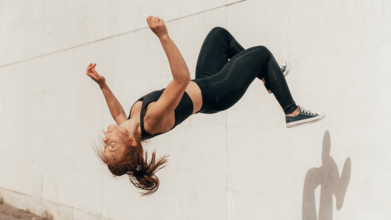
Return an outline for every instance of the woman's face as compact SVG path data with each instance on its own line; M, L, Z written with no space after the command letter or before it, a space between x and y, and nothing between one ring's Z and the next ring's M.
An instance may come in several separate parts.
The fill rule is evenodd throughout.
M123 155L125 151L126 146L118 131L120 131L128 136L129 132L124 128L120 126L116 125L113 124L108 126L106 135L104 139L103 140L105 144L104 151L104 157L109 160L116 159L120 159L121 155Z

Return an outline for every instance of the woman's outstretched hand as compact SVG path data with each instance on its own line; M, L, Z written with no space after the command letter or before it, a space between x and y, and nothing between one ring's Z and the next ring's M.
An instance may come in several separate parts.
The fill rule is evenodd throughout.
M151 30L160 38L166 37L168 36L168 32L163 19L162 19L158 17L149 16L146 20Z
M95 69L96 63L90 63L87 68L86 73L89 76L100 86L104 85L105 83L105 78L101 75L99 75Z

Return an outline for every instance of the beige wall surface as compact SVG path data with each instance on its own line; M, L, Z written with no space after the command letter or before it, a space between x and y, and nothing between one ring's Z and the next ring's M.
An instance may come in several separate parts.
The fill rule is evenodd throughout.
M387 0L248 0L244 1L218 0L0 0L0 196L4 202L39 215L54 219L71 219L210 220L275 219L318 220L367 219L386 220L391 219L391 93L391 1ZM166 87L172 78L168 61L160 42L149 28L145 20L149 15L158 16L165 20L170 35L185 59L194 79L198 54L204 39L213 26L224 27L246 48L264 44L273 53L280 64L285 60L291 62L292 68L287 80L296 103L317 112L322 110L327 116L322 122L292 129L285 128L284 114L274 96L267 93L261 81L255 80L240 101L227 111L212 115L198 114L192 116L172 131L151 140L144 148L150 152L156 148L158 156L170 154L168 167L157 173L161 183L159 190L150 197L141 197L126 177L113 178L106 167L99 162L90 145L99 141L99 132L114 123L99 87L85 74L86 65L97 62L97 71L106 77L107 82L127 113L136 99L148 92Z

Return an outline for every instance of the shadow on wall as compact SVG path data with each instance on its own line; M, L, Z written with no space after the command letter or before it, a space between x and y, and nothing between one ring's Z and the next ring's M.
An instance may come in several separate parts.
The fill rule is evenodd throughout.
M317 168L313 168L309 169L306 175L304 185L302 211L302 220L333 220L333 194L336 199L336 207L338 211L342 208L346 192L349 184L351 173L351 159L348 157L345 161L341 176L339 174L338 168L334 160L330 155L331 142L329 131L326 131L324 135L322 151L322 165ZM321 187L319 209L319 216L317 219L315 196L315 189L320 185Z

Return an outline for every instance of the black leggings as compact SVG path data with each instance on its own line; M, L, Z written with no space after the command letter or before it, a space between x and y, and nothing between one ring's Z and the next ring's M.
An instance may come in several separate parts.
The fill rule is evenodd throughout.
M284 76L278 64L269 50L263 46L257 46L249 48L245 50L226 29L219 27L215 27L209 33L204 41L197 61L196 70L196 79L191 80L197 83L200 88L202 93L203 103L200 113L212 114L229 108L239 101L255 78L263 79L263 77L286 114L291 113L298 108L292 97Z

